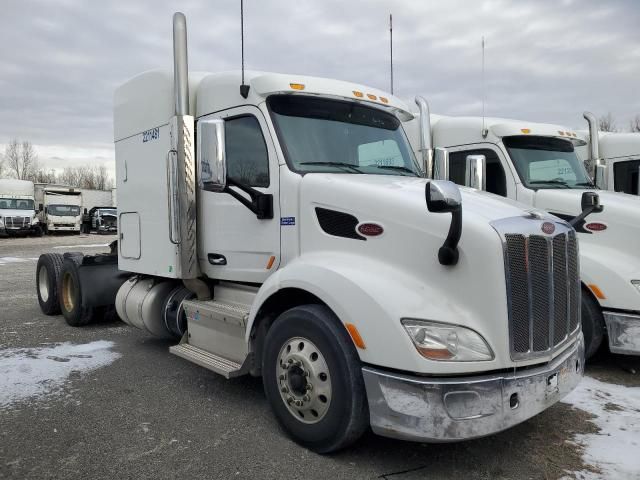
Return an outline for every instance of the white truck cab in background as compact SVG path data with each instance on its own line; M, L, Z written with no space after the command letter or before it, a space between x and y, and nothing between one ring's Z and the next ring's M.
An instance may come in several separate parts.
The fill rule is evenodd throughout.
M228 378L246 374L262 376L267 398L279 422L296 441L317 452L329 452L353 443L369 426L380 435L420 441L457 441L499 432L538 414L575 388L583 373L583 340L579 318L578 247L574 230L564 221L484 193L423 178L401 124L413 118L406 104L385 92L349 82L307 76L257 72L191 73L187 71L185 18L181 13L174 16L174 72L154 71L141 74L116 89L114 115L119 239L113 255L65 257L59 280L48 274L60 257L42 255L37 268L39 302L45 314L61 310L70 325L88 324L100 309L114 306L124 322L178 342L169 351ZM555 290L544 272L552 253L536 246L550 239L565 262L554 267ZM520 288L531 283L540 299L523 297ZM537 277L530 279L521 268L527 255ZM60 284L59 303L52 302L52 286Z
M17 235L26 235L28 234L41 236L42 233L35 210L34 191L34 186L33 182L25 180L9 179L0 179L0 236Z
M82 193L76 189L68 187L46 187L41 190L41 197L37 198L38 204L38 216L45 233L54 233L65 232L80 233L82 220Z
M584 116L589 125L589 131L578 131L578 136L584 139L586 144L576 149L582 159L594 165L594 181L600 189L635 195L639 195L640 175L640 133L629 133L607 132L598 131L596 116L586 111Z
M576 147L586 144L574 130L563 126L497 118L430 116L425 101L419 98L417 102L424 112L407 126L414 149L421 154L421 145L431 142L436 150L436 159L425 156L427 167L434 179L446 179L511 199L533 208L544 210L573 223L579 237L582 290L582 318L587 358L595 353L606 332L610 350L616 353L640 354L640 253L637 246L640 233L640 198L596 189L576 152ZM599 198L599 205L592 205L595 193ZM422 122L421 118L429 118L429 122ZM426 140L421 137L421 131L427 136ZM582 211L589 215L583 219Z

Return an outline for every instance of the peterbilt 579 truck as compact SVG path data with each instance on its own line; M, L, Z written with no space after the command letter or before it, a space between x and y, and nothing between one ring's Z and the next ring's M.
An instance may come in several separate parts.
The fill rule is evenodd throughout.
M640 198L597 189L575 151L586 143L575 130L563 126L497 118L430 116L427 101L420 97L415 100L421 112L407 127L415 151L427 151L423 145L436 147L436 157L426 157L425 165L433 179L445 179L514 200L523 204L549 212L574 224L580 241L580 255L582 295L582 328L584 333L586 357L592 357L607 336L610 350L622 354L640 354L640 256L637 246L640 233ZM596 170L604 169L603 165L597 165ZM590 204L598 197L597 204Z
M42 255L37 266L37 292L42 311L51 314L61 311L69 325L85 325L114 305L122 321L176 342L168 351L228 378L247 374L262 377L267 398L277 419L293 439L316 452L330 452L354 442L370 425L377 434L419 441L454 441L489 435L531 418L570 392L583 376L583 338L580 327L580 293L576 232L565 222L538 211L523 209L491 195L422 177L401 123L413 117L405 103L379 90L347 82L306 76L251 72L208 73L188 73L185 18L181 13L174 15L174 72L152 71L133 78L116 90L114 120L118 200L118 240L110 255Z

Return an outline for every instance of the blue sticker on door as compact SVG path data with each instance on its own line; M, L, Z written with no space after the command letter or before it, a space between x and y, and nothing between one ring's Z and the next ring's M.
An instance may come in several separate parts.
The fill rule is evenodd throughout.
M285 226L285 225L289 226L291 225L295 225L295 217L281 217L281 225Z

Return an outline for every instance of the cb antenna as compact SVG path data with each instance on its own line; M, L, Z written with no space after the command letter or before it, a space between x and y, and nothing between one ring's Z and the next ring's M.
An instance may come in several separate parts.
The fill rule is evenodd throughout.
M486 138L488 134L488 131L485 126L485 38L486 37L482 36L482 73L481 78L482 100L482 137Z
M392 19L392 15L390 12L389 19L390 44L390 93L392 94L394 93L393 80L393 36Z
M240 9L241 31L241 77L240 94L245 100L248 96L250 86L245 84L244 46L244 27L243 4L243 0L240 0Z

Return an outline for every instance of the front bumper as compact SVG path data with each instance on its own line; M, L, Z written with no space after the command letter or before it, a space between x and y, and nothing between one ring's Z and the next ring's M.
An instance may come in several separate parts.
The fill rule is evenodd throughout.
M631 313L608 312L604 311L603 314L606 324L610 351L614 353L632 355L640 355L640 315Z
M508 373L458 378L427 378L390 373L368 367L362 368L369 404L371 427L375 433L385 436L407 440L431 442L444 442L465 440L489 435L507 429L532 417L554 404L575 388L582 378L584 370L584 343L582 333L577 340L568 350L552 361L542 366Z
M72 224L74 225L50 225L48 228L49 231L80 231L80 226L78 225Z

